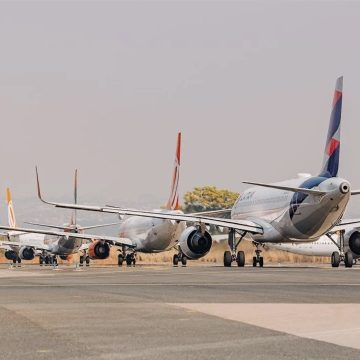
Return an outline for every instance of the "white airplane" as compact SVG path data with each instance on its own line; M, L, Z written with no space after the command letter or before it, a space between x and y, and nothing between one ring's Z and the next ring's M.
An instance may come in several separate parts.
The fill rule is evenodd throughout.
M119 246L126 245L132 248L132 244L126 239L115 237L93 235L81 233L85 230L118 224L119 223L104 224L85 227L81 227L76 224L76 214L74 213L70 224L61 226L37 224L37 225L51 227L63 230L61 231L52 231L32 229L21 229L16 226L16 221L10 189L7 188L8 219L9 227L2 227L8 232L0 234L4 240L0 240L0 248L5 249L5 256L8 260L12 260L14 264L19 263L23 260L33 260L35 256L39 256L39 261L40 265L47 264L57 264L57 256L64 260L69 260L71 256L79 252L82 252L87 255L80 257L80 266L85 261L88 267L90 259L104 259L108 257L110 252L110 245L115 245ZM76 179L75 181L75 203L76 201ZM75 180L77 176L75 172Z
M330 231L340 231L340 238L344 238L347 224L355 223L341 220L351 195L358 195L360 191L352 191L349 181L337 176L338 171L340 148L340 126L341 118L343 77L339 77L336 82L323 165L318 176L312 177L306 179L300 178L269 184L250 182L243 182L255 186L245 191L237 200L232 209L223 209L231 215L231 219L220 219L207 213L197 214L187 214L177 213L169 209L162 211L144 211L111 206L100 206L78 205L47 201L42 198L38 184L38 195L41 200L56 207L110 213L116 213L122 215L150 218L148 222L154 222L158 220L166 221L170 223L193 222L194 226L188 227L181 233L178 243L181 256L190 257L195 254L197 259L206 254L211 246L212 238L205 226L211 224L229 229L229 240L230 251L224 251L224 266L230 266L234 260L240 267L245 265L245 256L243 251L236 252L239 244L246 236L250 238L256 246L255 257L256 263L263 267L263 259L260 248L262 244L271 242L275 243L314 242ZM346 266L352 266L353 259L350 251L345 252L342 245L338 261L344 261ZM236 240L236 234L240 235L240 239Z
M331 257L331 263L333 267L338 267L340 263L339 259L340 255L339 249L341 248L340 243L340 236L337 234L331 234L331 232L326 235L322 236L315 242L299 243L267 243L265 246L271 249L276 249L296 254L310 256L326 256ZM345 232L343 240L344 244L343 245L345 252L351 252L353 260L357 261L360 257L360 234L358 228L349 227Z
M155 253L169 250L177 245L179 238L185 229L185 223L170 220L156 219L151 219L135 216L125 216L120 223L120 238L127 240L119 248L118 263L120 267L125 259L127 265L135 265L136 260L135 256L136 252L151 253ZM177 137L175 160L170 195L166 205L164 209L157 209L153 211L175 214L183 214L179 209L179 196L178 191L181 149L181 132ZM193 259L197 258L197 253L191 254L191 250L189 249L186 256L174 255L174 263L176 266L180 260L184 267L188 258ZM37 176L38 192L40 197L40 189L38 175ZM54 227L50 225L38 224L30 223L36 225ZM20 229L24 231L32 232L32 229ZM108 255L108 249L104 252ZM90 248L88 253L92 253ZM211 244L208 248L210 251Z

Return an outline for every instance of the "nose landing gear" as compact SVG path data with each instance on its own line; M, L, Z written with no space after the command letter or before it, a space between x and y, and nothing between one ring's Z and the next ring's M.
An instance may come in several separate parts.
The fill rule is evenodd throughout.
M259 250L260 244L256 242L253 242L253 244L256 248L255 253L256 254L253 258L253 267L256 267L258 263L260 267L263 267L264 262L263 261L263 257L261 255L262 251L260 248Z

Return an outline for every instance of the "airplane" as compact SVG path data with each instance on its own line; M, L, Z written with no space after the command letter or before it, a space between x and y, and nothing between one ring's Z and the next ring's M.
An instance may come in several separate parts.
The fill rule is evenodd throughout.
M76 209L73 213L70 224L66 224L62 226L39 224L31 223L35 225L50 227L62 230L62 231L44 231L36 229L22 229L17 227L11 192L8 187L6 192L8 209L8 227L2 228L9 231L0 235L7 240L0 240L0 248L5 249L5 256L8 260L12 260L14 264L19 263L23 260L33 260L35 256L39 256L39 265L50 264L57 265L57 255L63 260L70 260L73 255L81 251L84 255L80 256L80 267L85 262L88 267L91 259L104 259L110 255L110 245L124 245L133 246L127 240L114 237L83 234L83 231L91 229L120 224L118 222L114 223L95 225L84 227L80 227L76 222ZM75 173L75 204L77 201L77 170Z
M271 249L276 249L296 254L310 256L322 256L331 257L331 261L332 267L338 267L340 263L337 259L339 258L340 254L339 252L340 248L340 237L337 233L333 234L331 232L321 237L316 241L304 243L267 243L265 246ZM349 251L352 255L353 263L356 263L360 256L360 239L359 228L349 226L344 235L344 245L345 251Z
M120 223L119 236L123 239L127 239L128 243L119 246L118 265L122 266L125 259L127 266L136 265L136 252L151 253L155 253L169 250L175 247L181 234L185 229L185 223L170 220L154 219L148 219L143 217L131 216L125 216ZM179 203L179 195L178 191L181 150L181 133L178 132L175 156L175 162L172 177L171 189L169 198L164 209L153 210L159 212L163 212L175 214L181 214ZM174 255L174 265L178 265L179 261L184 266L186 266L188 257L176 255ZM38 191L40 192L38 175L37 177ZM43 224L29 223L34 225L47 226ZM194 259L198 254L194 254ZM75 204L77 203L75 196Z
M264 263L261 254L261 244L271 242L276 243L313 242L331 231L340 231L341 246L338 258L333 260L337 262L344 261L346 266L351 266L353 259L350 251L344 251L344 237L346 230L346 226L355 222L341 221L351 195L360 195L360 190L352 190L348 180L338 177L340 146L340 133L342 102L343 77L339 77L336 82L328 133L325 147L323 164L318 176L313 176L306 179L298 178L270 184L257 182L242 182L253 186L241 194L231 209L223 209L223 213L230 213L231 219L220 219L208 213L190 214L175 213L169 209L165 211L145 211L106 205L104 206L76 205L45 200L41 195L38 175L37 173L38 195L40 200L55 207L109 213L115 213L120 215L150 218L149 223L156 219L172 221L176 223L191 222L195 224L184 229L179 238L178 243L181 255L188 257L195 253L198 259L210 250L212 239L206 227L212 225L229 229L228 241L230 250L224 252L224 267L230 267L235 260L240 268L245 265L245 255L243 251L237 251L237 247L245 237L253 241L256 248L255 253L255 261L261 268Z

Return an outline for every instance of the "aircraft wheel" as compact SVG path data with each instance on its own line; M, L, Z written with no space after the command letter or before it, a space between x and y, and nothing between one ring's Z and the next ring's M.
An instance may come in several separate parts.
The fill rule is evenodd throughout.
M224 267L231 267L232 260L232 256L230 251L225 251L224 254Z
M17 258L13 258L12 260L14 265L15 264L17 263Z
M350 268L352 267L353 263L353 256L351 251L347 251L345 254L345 260L344 258L345 266L345 267Z
M135 254L132 258L132 264L135 268L136 262Z
M49 263L49 256L45 256L45 264L48 265Z
M127 254L126 257L126 262L127 266L131 266L132 262L131 254Z
M90 267L90 257L88 256L86 256L85 260L87 268L89 265Z
M118 266L120 266L120 268L123 264L124 258L122 254L119 254L118 257Z
M178 266L179 258L180 257L176 254L174 254L173 257L173 266Z
M186 256L182 256L181 259L182 266L185 267L187 264L187 260Z
M238 251L237 255L236 260L238 267L244 267L245 263L245 256L244 251Z
M340 254L337 252L333 252L331 256L331 263L332 267L339 267L340 263Z
M257 259L255 255L253 258L253 267L256 267L257 265Z
M263 257L260 257L259 262L259 266L262 267L263 267L263 262L264 264L263 260Z
M39 265L42 266L43 266L44 260L44 258L41 254L39 257Z

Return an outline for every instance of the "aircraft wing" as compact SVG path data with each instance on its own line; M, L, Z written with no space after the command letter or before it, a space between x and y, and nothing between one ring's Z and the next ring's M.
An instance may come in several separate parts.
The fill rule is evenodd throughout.
M245 231L254 234L263 234L263 227L252 221L244 220L225 219L213 217L194 214L178 214L163 212L143 211L128 209L122 209L110 207L91 206L85 205L79 205L60 203L51 203L47 202L47 203L56 206L54 207L73 209L108 213L124 215L129 215L163 219L167 219L175 221L186 221L203 223L207 225L214 225L222 227L230 228L241 231ZM1 225L0 229L2 229Z
M347 230L356 228L360 228L360 219L350 219L346 220L342 220L341 223L333 227L330 231L330 233L332 233L343 230Z
M36 250L42 250L49 251L50 249L48 245L44 244L41 245L29 242L28 241L25 243L17 241L1 241L0 244L0 248L1 246L5 246L9 247L10 250L12 245L13 246L20 247L24 246L33 248Z
M130 247L135 247L131 240L126 238L113 237L107 236L87 234L74 233L70 232L55 231L34 229L20 228L12 228L5 226L0 225L0 229L5 230L10 230L19 231L25 233L35 233L63 237L67 237L78 238L83 239L89 241L97 240L101 240L109 243L115 245L120 246L124 245Z

